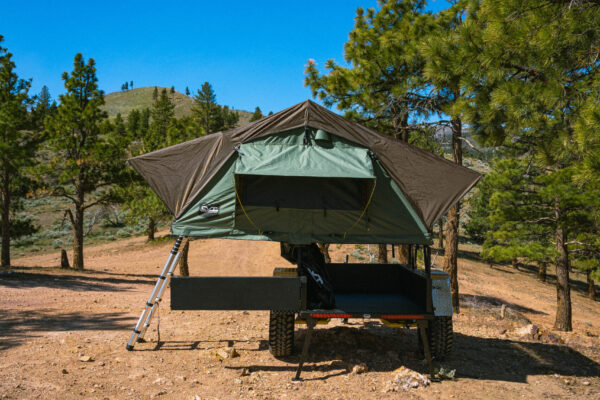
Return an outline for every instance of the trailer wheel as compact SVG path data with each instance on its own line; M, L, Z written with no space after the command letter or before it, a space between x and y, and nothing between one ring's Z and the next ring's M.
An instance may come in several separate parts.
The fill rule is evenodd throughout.
M444 316L439 316L430 321L427 333L429 340L431 354L434 359L439 360L443 360L451 353L453 342L453 334L452 317ZM419 348L421 355L425 354L420 334L418 334L419 342Z
M269 350L273 356L278 357L288 356L292 354L294 341L294 313L285 312L271 311L270 313L269 328Z

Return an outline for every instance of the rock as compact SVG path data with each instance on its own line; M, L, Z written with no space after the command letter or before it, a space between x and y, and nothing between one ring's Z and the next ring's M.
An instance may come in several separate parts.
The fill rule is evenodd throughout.
M106 364L102 361L101 361L97 364L100 366L104 366Z
M368 371L368 368L366 364L362 363L356 365L354 365L352 369L352 374L360 374L364 373Z
M506 309L506 305L504 304L501 305L500 314L500 318L503 319L505 318Z
M63 368L61 371L62 374L68 374L68 371L67 370Z
M95 360L90 356L80 356L78 360L82 362L92 362Z
M248 369L246 368L242 368L239 373L239 375L243 377L243 376L247 376L251 374L250 373Z
M242 384L243 382L241 379L237 378L234 380L234 383L238 384Z
M229 346L231 347L226 347L218 349L215 353L216 357L220 359L221 360L231 359L232 358L239 357L239 353L234 349L236 348Z
M588 381L582 381L582 385L586 386L590 386L591 383Z
M167 394L167 391L166 390L162 390L160 391L155 393L150 397L153 398L157 397Z
M438 372L438 376L443 379L449 379L451 380L455 378L456 369L449 370L445 369L442 367L441 366Z
M405 391L416 388L420 386L424 387L429 386L431 382L428 378L421 374L403 366L394 371L394 377L392 381L388 385L386 390L391 391L396 391L399 389L405 390Z

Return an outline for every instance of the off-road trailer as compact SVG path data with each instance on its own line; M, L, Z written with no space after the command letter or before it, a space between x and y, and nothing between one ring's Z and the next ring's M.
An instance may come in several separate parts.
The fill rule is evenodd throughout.
M314 325L332 318L377 318L392 326L418 326L424 354L432 369L431 357L442 358L451 347L451 309L448 278L445 274L431 271L432 228L442 215L471 189L481 177L478 173L352 122L310 101L306 101L278 113L238 128L205 136L130 159L130 164L137 170L175 216L171 230L178 238L127 344L130 351L136 342L142 340L177 265L182 240L197 238L219 238L282 242L282 256L298 267L276 271L273 277L172 278L171 307L180 310L271 310L269 340L271 352L278 357L289 354L293 347L293 329L296 322L305 322L308 328L297 374L298 379L307 354ZM386 264L333 264L325 262L315 243L354 244L384 243L410 246L408 265ZM416 269L416 248L421 246L424 256L424 269Z
M427 360L430 371L433 377L433 358L441 360L450 353L452 346L452 310L448 275L440 271L432 271L429 246L422 246L424 269L417 269L416 256L417 246L409 246L409 264L372 264L326 263L317 246L295 246L281 243L282 256L298 266L294 268L275 268L272 277L171 277L177 261L177 248L171 267L163 279L159 279L159 292L149 300L146 315L142 315L127 347L131 351L136 340L141 342L154 312L170 279L171 293L171 310L269 310L269 351L276 357L290 356L293 352L295 324L306 324L307 330L297 371L294 380L299 380L303 366L309 351L311 336L315 325L328 323L332 318L372 320L379 320L387 326L399 328L418 327L420 351Z

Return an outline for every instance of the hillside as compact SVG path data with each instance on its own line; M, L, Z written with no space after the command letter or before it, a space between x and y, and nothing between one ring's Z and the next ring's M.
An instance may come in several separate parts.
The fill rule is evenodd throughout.
M126 91L116 92L110 93L105 96L105 101L104 110L108 113L109 117L114 117L119 113L125 118L130 111L134 109L141 109L152 106L153 100L154 85L147 87L137 88ZM194 99L177 91L171 95L170 88L157 87L159 92L163 89L166 89L175 105L175 114L178 118L190 115ZM253 113L241 110L235 110L239 116L239 125L244 125L248 123Z

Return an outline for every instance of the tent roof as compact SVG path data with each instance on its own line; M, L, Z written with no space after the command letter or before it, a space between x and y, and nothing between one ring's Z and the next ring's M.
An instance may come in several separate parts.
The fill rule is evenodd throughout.
M309 100L307 100L282 111L241 127L208 135L133 158L128 161L143 177L176 217L181 216L235 151L236 146L254 139L304 126L324 130L365 147L374 152L394 180L405 194L427 227L431 227L444 213L470 190L482 176L478 173L396 139L383 135L332 112Z

